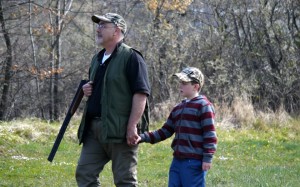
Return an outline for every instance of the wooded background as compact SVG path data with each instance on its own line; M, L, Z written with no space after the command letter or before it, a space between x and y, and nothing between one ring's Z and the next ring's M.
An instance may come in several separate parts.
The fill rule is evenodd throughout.
M34 1L16 0L0 0L1 43L0 48L0 120L9 120L22 117L36 117L53 121L63 117L73 97L77 87L81 79L87 79L88 69L92 57L95 52L99 51L99 47L95 45L95 34L96 28L91 19L92 14L104 14L110 12L118 13L124 17L128 26L128 33L124 42L138 50L143 54L147 64L152 92L149 98L152 109L164 104L171 100L178 102L179 95L176 83L171 76L186 66L194 66L200 68L206 76L203 92L214 104L230 106L236 97L247 97L257 110L270 110L275 111L282 108L290 114L299 116L300 108L300 0L142 0L38 0Z

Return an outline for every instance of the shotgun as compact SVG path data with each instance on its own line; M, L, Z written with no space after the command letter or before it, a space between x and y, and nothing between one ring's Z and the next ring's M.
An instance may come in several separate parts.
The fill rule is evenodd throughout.
M71 118L77 109L81 101L84 94L83 93L82 86L88 82L88 80L81 80L81 81L78 87L75 95L69 108L62 125L54 143L51 151L48 157L48 161L52 162L55 155L57 151L61 141L63 137Z

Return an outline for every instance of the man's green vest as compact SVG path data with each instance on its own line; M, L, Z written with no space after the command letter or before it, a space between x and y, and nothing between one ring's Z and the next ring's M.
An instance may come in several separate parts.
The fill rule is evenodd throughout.
M126 140L127 125L131 111L132 102L133 94L130 88L128 80L126 74L126 66L129 59L132 53L132 48L122 43L118 48L107 67L104 77L102 87L101 110L101 135L103 143L118 143L125 142ZM146 107L140 123L138 126L139 133L146 131L148 131L149 117L149 106L147 101ZM87 104L79 127L78 132L79 143L82 143L84 132L86 128L86 118ZM93 81L100 62L97 62L97 55L95 55L92 60L90 71L90 80Z

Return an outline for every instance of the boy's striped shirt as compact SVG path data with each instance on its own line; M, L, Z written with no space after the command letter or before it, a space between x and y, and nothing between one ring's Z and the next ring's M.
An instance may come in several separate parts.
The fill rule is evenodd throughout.
M175 132L175 136L171 146L174 151L173 153L174 157L179 158L190 158L199 159L205 162L211 162L214 154L216 150L217 142L217 137L215 129L215 125L214 117L215 113L212 105L205 96L201 95L192 99L189 101L184 101L173 108L167 120L163 126L158 130L147 133L141 134L142 141L151 143L153 144L171 137Z

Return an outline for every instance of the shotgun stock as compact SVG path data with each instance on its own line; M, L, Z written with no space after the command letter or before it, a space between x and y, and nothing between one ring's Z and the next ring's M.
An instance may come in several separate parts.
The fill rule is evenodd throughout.
M81 81L78 87L75 95L69 108L65 118L58 134L54 143L51 151L48 157L48 161L52 162L57 151L61 141L63 137L71 118L76 111L81 101L84 94L83 93L82 86L88 82L87 80L81 80Z

